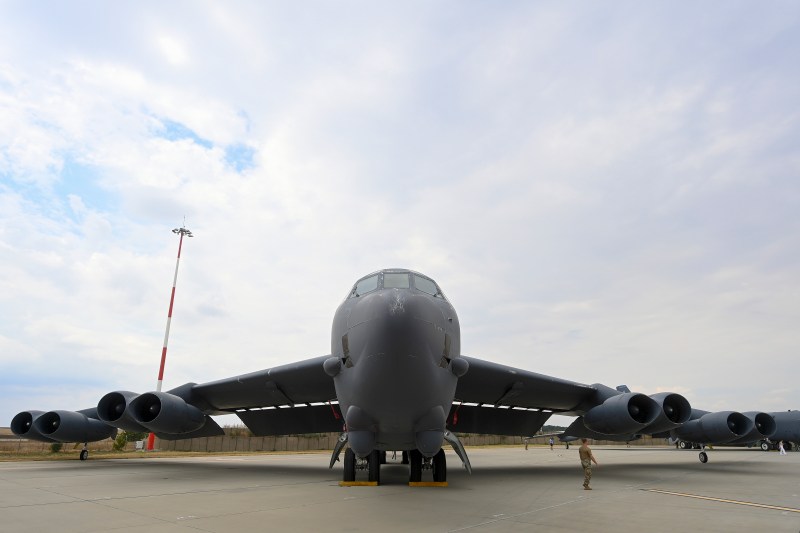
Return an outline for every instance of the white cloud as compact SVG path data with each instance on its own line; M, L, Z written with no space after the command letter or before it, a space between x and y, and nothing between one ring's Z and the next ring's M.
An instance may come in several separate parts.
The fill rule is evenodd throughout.
M710 5L688 23L675 8L639 6L586 11L565 6L512 6L503 11L468 4L455 10L422 4L401 9L297 8L244 3L239 6L159 6L156 17L134 6L97 14L106 23L89 28L77 13L13 6L0 24L0 285L0 372L4 376L0 422L28 406L80 408L109 389L149 389L155 381L177 244L170 231L184 216L197 237L184 243L167 368L167 386L228 376L328 352L331 314L357 276L387 266L412 267L435 277L460 313L464 353L578 381L635 384L648 394L672 386L701 408L792 409L798 289L797 103L797 33L780 7L751 10ZM234 144L253 148L253 165L238 173L227 161L226 149Z

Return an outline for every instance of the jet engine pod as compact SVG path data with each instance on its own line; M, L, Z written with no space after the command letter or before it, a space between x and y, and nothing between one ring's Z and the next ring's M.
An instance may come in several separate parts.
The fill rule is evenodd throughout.
M98 403L97 408L97 412L99 419L112 426L131 432L144 432L149 431L145 427L137 423L133 418L129 408L130 404L139 394L128 391L116 391L104 395Z
M678 427L689 420L691 413L691 406L687 400L681 395L674 393L665 392L652 395L649 397L659 405L660 409L659 415L654 422L643 429L643 432L649 434L663 432Z
M10 427L11 431L16 435L29 439L44 442L54 442L53 439L47 438L41 435L34 426L35 420L45 412L39 411L25 411L19 413L12 419Z
M117 428L110 426L99 420L87 416L79 412L58 410L45 413L34 420L34 428L43 436L58 442L89 442L112 438L117 434Z
M754 427L754 422L740 412L722 411L720 412L708 413L695 420L690 420L675 430L675 435L682 440L699 443L712 444L724 444L738 439L748 434Z
M659 415L660 408L656 401L643 394L637 393L625 393L610 397L601 404L589 410L583 417L584 426L595 432L609 435L634 433L655 421Z
M132 417L137 423L155 433L181 434L196 431L204 426L207 416L197 408L187 403L181 398L172 394L161 392L150 392L140 395L132 400L128 408Z
M773 436L777 430L777 424L774 418L769 414L761 412L747 412L742 414L753 422L753 427L746 435L733 441L735 443L747 444Z
M758 432L758 437L768 438L774 435L777 430L777 424L774 418L769 414L761 412L748 412L743 414L754 421L754 431Z

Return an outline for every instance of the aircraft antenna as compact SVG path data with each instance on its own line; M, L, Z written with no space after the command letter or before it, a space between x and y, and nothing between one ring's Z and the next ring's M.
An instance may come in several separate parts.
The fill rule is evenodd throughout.
M167 350L176 287L179 264L184 236L189 237L193 237L192 232L185 227L185 215L183 227L173 229L172 232L180 236L176 264L171 292L167 319L161 357L156 389L159 393L162 389L163 379ZM147 450L153 451L155 434L151 432L148 437Z

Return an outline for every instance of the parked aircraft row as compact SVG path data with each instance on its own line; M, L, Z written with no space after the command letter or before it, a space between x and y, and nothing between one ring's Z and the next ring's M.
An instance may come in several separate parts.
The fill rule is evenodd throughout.
M559 437L562 441L570 442L585 437L606 440L630 442L639 438L645 433L657 438L667 438L681 449L703 449L708 445L752 446L757 445L766 451L782 440L786 449L791 449L800 443L800 411L791 411L766 413L753 411L741 413L731 411L713 412L691 409L689 419L683 424L668 431L660 432L641 432L625 434L604 434L593 431L586 426L582 417L577 418ZM707 462L708 456L705 451L700 451L701 462Z
M377 483L385 451L404 451L411 483L428 476L439 483L446 480L445 442L453 447L466 468L471 471L469 459L455 432L526 436L535 434L553 413L578 417L566 434L602 438L647 434L656 436L674 434L687 441L709 443L759 440L774 436L783 419L767 413L709 412L693 410L685 397L675 393L643 394L596 384L583 384L461 355L459 320L455 310L433 278L407 269L385 269L360 278L351 288L333 316L330 353L315 358L206 383L188 383L167 392L112 391L101 398L96 406L79 411L24 411L15 416L10 426L16 435L48 442L86 442L107 439L120 430L153 432L162 439L181 439L224 434L212 416L235 413L256 436L341 431L341 436L329 462L332 467L344 450L343 479L351 482L360 474ZM80 459L89 456L84 446Z

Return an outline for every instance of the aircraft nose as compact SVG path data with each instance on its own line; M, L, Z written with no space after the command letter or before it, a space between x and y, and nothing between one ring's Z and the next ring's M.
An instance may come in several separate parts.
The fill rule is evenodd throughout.
M364 296L353 309L348 318L348 339L350 350L359 353L359 347L366 350L362 353L368 357L375 355L395 355L441 357L447 343L447 323L443 313L431 297L406 290L391 289Z

